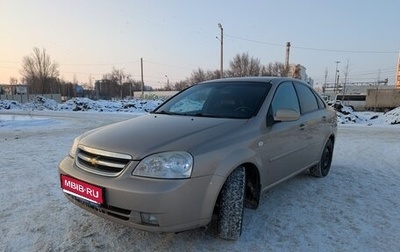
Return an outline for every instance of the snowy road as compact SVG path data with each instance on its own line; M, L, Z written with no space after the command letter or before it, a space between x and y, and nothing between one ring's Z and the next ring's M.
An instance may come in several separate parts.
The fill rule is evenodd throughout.
M70 203L61 192L57 170L57 164L67 154L74 138L88 129L132 117L128 114L107 114L95 113L35 112L29 119L18 123L19 117L13 115L13 119L3 119L0 129L0 233L0 251L268 251L398 251L400 247L400 129L398 125L389 126L341 125L339 129L331 172L326 178L318 179L302 174L274 188L262 196L260 207L256 210L245 209L243 233L240 239L234 242L217 239L214 225L207 229L199 229L176 234L158 234L139 231L119 225L92 215Z

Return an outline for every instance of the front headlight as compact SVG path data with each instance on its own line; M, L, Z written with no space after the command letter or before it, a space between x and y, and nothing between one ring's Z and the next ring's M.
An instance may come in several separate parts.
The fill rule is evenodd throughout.
M78 144L81 138L81 136L80 136L76 138L75 138L72 146L69 152L69 154L72 158L76 158L75 157L77 150Z
M157 178L188 178L191 176L193 164L193 159L192 155L186 152L178 151L173 151L171 152L166 152L154 154L149 156L145 158L140 162L132 173L132 175L139 176Z

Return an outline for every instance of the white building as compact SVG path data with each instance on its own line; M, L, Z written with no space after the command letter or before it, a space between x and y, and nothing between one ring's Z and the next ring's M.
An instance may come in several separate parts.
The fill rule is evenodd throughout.
M310 84L309 85L313 87L314 85L314 80L308 76L306 72L306 68L303 66L299 64L289 64L289 71L288 76L295 77L296 77L296 71L299 71L300 78L301 80L306 82Z

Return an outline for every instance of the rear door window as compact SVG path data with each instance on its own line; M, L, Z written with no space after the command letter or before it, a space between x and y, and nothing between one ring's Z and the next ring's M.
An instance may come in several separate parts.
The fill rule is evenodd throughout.
M317 99L310 87L307 86L303 84L295 82L295 86L298 96L300 105L301 113L302 114L318 110L319 109L319 105L318 104Z
M320 109L322 109L326 107L326 104L322 98L314 92L314 94L317 98L317 101Z

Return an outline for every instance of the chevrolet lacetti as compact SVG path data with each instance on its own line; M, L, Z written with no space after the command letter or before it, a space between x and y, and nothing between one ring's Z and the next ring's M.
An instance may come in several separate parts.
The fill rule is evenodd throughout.
M76 138L68 155L59 164L61 187L67 198L80 207L98 216L142 230L158 232L178 232L205 226L214 220L220 238L237 240L242 232L243 207L254 209L258 206L261 193L275 185L306 170L314 177L325 177L330 169L337 128L336 114L308 84L296 79L276 77L244 77L222 79L204 82L191 86L163 103L151 113L89 131Z

